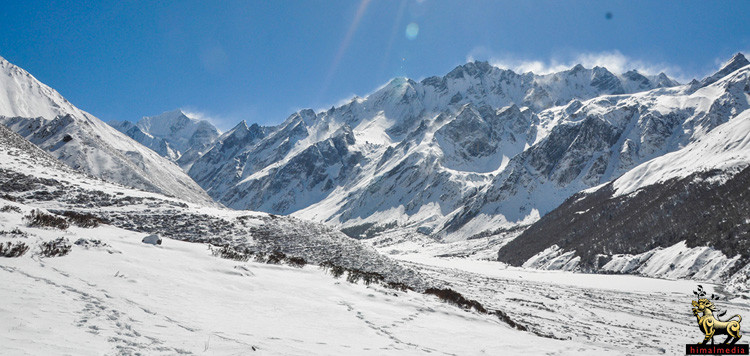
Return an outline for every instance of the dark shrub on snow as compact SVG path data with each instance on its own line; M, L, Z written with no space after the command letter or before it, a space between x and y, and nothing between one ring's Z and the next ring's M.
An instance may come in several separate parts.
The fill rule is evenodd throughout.
M69 224L67 220L61 217L46 213L35 209L30 212L29 215L24 216L25 219L28 220L28 227L49 227L61 229L63 230L68 228Z
M71 250L72 246L67 238L60 237L54 240L43 242L41 246L41 255L44 257L59 257L67 255Z
M0 212L13 212L20 213L22 212L20 208L16 206L8 205L6 205L1 208L0 207Z
M5 257L19 257L23 255L29 248L29 246L22 242L6 242L4 243L0 243L0 256Z
M425 294L431 294L436 296L442 300L451 304L456 305L465 309L469 309L473 308L477 311L486 314L487 310L476 300L470 300L466 298L461 294L453 290L448 288L444 289L433 288L429 288L425 290Z
M236 246L225 245L220 248L213 248L209 246L213 256L244 262L248 261L252 253L247 249L242 247Z
M86 228L94 228L105 222L97 216L89 213L82 213L71 211L66 211L61 214L66 217L67 217L70 222L71 223L79 227Z
M293 267L300 268L304 267L307 263L305 259L300 257L289 257L287 260L287 264Z

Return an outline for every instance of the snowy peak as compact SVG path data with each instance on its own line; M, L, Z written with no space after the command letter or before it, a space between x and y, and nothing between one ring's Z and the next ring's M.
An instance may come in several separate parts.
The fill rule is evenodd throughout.
M47 120L51 120L58 116L74 112L78 117L85 114L73 106L56 91L48 86L43 84L28 72L0 57L0 116L33 118L41 117Z
M455 68L444 77L447 79L457 79L464 78L465 75L471 77L477 78L481 76L485 75L491 72L495 68L487 62L477 61L469 62L465 64L460 65Z
M195 119L178 109L173 111L163 113L157 116L149 117L144 117L136 123L112 121L110 125L142 144L152 149L160 155L173 161L186 170L203 154L208 150L220 134L219 130L208 121Z
M39 81L26 71L2 59L0 63L0 123L8 127L70 167L109 181L144 190L180 197L195 202L206 204L214 204L202 189L198 186L177 166L93 116L75 107L54 90Z
M726 74L733 72L733 71L750 64L746 57L740 52L737 52L730 60L723 64L719 72L726 72Z
M603 67L586 68L580 64L568 70L550 74L518 73L483 62L469 62L456 67L443 76L428 77L418 82L408 78L396 77L364 98L354 98L344 104L319 113L304 109L292 114L277 127L255 127L256 134L248 134L252 128L243 123L217 140L211 149L192 166L188 174L215 198L232 208L246 208L281 214L288 214L350 227L359 223L401 225L429 224L422 231L438 231L454 212L505 169L512 159L541 139L562 120L541 117L541 113L556 106L568 105L569 110L582 107L584 101L604 95L641 92L676 83L669 79L632 72L627 75L616 74ZM573 177L573 171L561 175L560 182ZM598 134L595 120L589 120L593 134ZM393 215L402 208L407 217ZM569 132L564 138L575 138L574 132ZM569 153L569 159L575 159L577 153ZM580 137L589 137L584 129Z
M738 52L728 61L724 63L719 71L712 75L702 80L701 83L704 86L711 84L733 72L741 68L750 64L746 57L740 52Z
M144 117L136 124L144 131L156 136L164 136L176 133L184 129L189 126L196 126L199 121L188 117L185 113L178 109L176 110L163 113L157 116L149 117Z

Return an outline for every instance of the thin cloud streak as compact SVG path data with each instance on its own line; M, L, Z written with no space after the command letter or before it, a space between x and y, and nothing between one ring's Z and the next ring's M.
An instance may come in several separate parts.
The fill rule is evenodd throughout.
M354 18L344 38L341 43L330 68L323 82L319 97L322 97L326 92L331 82L335 72L338 67L339 63L350 44L354 34L358 27L359 23L365 12L371 0L362 0L358 8Z
M681 82L687 82L693 78L686 75L682 69L676 66L662 63L654 63L629 57L616 50L612 51L582 53L566 58L554 57L547 60L536 60L523 59L509 55L502 56L490 55L488 62L495 66L506 69L510 69L520 73L531 72L538 74L547 74L567 70L580 63L588 69L596 66L604 67L614 73L621 74L630 70L636 70L642 74L655 75L663 72ZM467 61L473 61L475 56L487 53L486 49L478 48L467 56Z

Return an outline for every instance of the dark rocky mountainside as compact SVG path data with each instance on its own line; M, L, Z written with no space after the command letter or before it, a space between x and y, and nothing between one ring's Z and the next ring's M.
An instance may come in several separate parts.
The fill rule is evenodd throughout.
M700 172L684 178L677 178L641 189L635 194L613 197L614 189L612 183L590 194L582 193L572 196L559 207L546 215L499 251L498 260L514 265L520 266L535 255L554 244L566 251L575 251L575 255L581 257L580 267L583 271L596 272L616 254L640 254L657 248L670 246L685 240L688 247L709 246L721 251L728 256L742 256L737 268L750 262L750 180L750 166L718 187L712 180L723 175L722 171Z

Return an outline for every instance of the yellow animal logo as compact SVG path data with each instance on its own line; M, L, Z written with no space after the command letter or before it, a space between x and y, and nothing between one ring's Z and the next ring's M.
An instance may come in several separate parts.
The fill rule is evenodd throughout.
M712 345L714 342L713 337L716 335L728 335L723 344L734 344L741 338L740 331L740 323L742 319L740 315L735 315L724 321L719 320L714 314L716 307L709 299L705 298L706 294L702 287L699 284L698 290L693 292L700 298L696 301L692 301L692 313L696 316L699 328L705 334L705 338L701 344L706 344L710 338ZM738 320L732 320L736 317ZM714 295L711 297L715 299Z

